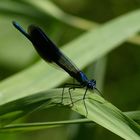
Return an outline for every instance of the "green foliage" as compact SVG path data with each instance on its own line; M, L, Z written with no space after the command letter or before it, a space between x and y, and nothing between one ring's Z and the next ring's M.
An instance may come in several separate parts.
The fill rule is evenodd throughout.
M139 122L140 114L138 110L139 105L139 82L140 76L139 53L140 49L138 45L140 44L139 39L140 39L139 35L135 35L140 31L140 10L133 11L116 18L114 16L112 11L110 16L102 14L102 18L98 19L101 14L97 14L96 21L89 21L84 18L66 13L62 9L64 9L68 12L71 12L70 8L73 1L67 3L71 4L69 5L62 0L60 3L56 2L61 8L57 7L52 1L44 0L36 1L30 0L12 1L6 0L8 1L1 0L0 7L1 17L2 21L0 25L2 28L0 36L1 43L0 48L0 78L4 80L0 84L0 132L25 131L30 131L47 129L52 128L57 128L57 130L53 130L63 136L56 139L68 139L66 135L62 135L67 132L63 130L62 131L60 126L70 124L76 124L88 123L93 121L103 127L121 137L121 138L114 135L108 134L105 130L94 124L91 129L94 134L85 132L88 128L84 129L84 135L80 131L80 127L73 132L73 138L69 136L69 139L85 139L102 139L106 136L109 139L119 139L138 140L140 136L140 129ZM37 24L48 31L47 32L58 44L63 46L62 51L72 59L80 69L84 69L91 78L94 70L97 81L97 86L99 89L103 89L103 98L89 90L84 102L82 99L85 89L77 89L72 92L72 98L74 102L74 106L71 107L71 101L68 93L68 89L65 89L64 102L60 105L62 88L52 89L65 83L69 76L65 73L51 67L44 62L40 61L34 64L38 58L30 44L23 36L12 27L12 20L18 21L24 27L32 23ZM88 119L77 119L64 121L63 116L69 119L71 114L70 110L73 110ZM86 3L81 3L87 13L83 14L84 17L90 18L88 12L91 6ZM112 5L115 15L120 15L121 11L117 7L113 7L114 5L118 6L118 2L112 1ZM101 25L96 22L104 20L106 16L106 20L114 18ZM59 121L57 110L61 110L64 114L59 116L62 119ZM42 139L52 136L50 133L45 137L41 130ZM137 110L132 112L124 113L120 110L126 111L129 110ZM25 119L12 123L12 122L21 117ZM4 132L1 138L9 139ZM23 139L27 138L27 135L19 135ZM107 8L106 14L109 13L108 5L103 5ZM35 133L36 137L32 136L35 140L39 134ZM93 62L97 62L93 70L93 67ZM79 16L83 13L79 9ZM33 120L38 117L39 122ZM42 122L44 115L46 120ZM28 119L33 121L26 123ZM18 135L12 139L18 139ZM97 6L100 2L95 1ZM48 109L51 109L51 113L49 113ZM88 113L85 111L87 107ZM45 109L45 113L41 111ZM49 120L50 118L56 121ZM72 127L70 131L74 130ZM19 71L24 68L24 70ZM67 107L69 111L67 112Z

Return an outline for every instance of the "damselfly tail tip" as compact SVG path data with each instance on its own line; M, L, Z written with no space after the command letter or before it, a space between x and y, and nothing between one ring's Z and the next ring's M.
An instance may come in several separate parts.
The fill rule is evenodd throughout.
M19 28L20 27L18 23L16 21L12 21L12 25L13 23L14 27Z
M17 30L18 30L25 36L32 42L30 35L15 21L12 21L12 23Z

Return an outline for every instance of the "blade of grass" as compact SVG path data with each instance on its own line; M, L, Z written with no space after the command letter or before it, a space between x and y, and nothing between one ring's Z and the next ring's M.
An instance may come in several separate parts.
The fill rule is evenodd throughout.
M86 123L90 122L90 123L92 122L87 119L74 119L74 120L58 121L49 122L35 123L29 123L17 124L7 125L4 127L0 129L0 133L1 132L13 131L11 132L15 131L33 131L37 130L50 128L54 127L58 127L69 124L75 124L82 123Z
M21 2L17 1L13 2L8 1L8 4L7 1L1 1L0 4L0 11L4 16L7 15L7 17L11 15L12 16L16 16L14 15L21 16L21 15L24 17L29 18L31 17L37 20L42 20L38 17L41 17L42 11L45 15L44 16L47 14L46 18L49 18L48 15L52 18L52 17L71 26L78 28L79 28L82 30L89 30L93 28L96 28L100 26L98 23L84 19L83 18L74 16L67 13L63 11L56 5L53 2L49 1L45 1L43 0L39 1L35 1L29 0L31 1ZM140 39L140 36L139 35L135 35L127 40L128 42L136 44L140 44L139 37ZM38 12L34 12L38 10ZM19 7L21 8L16 8Z
M74 104L75 105L71 108L82 115L85 115L89 120L93 121L109 130L114 133L125 139L130 140L138 140L140 137L140 126L135 122L118 109L98 95L90 91L88 91L86 98L84 101L82 100L84 91L86 90L82 89L77 89L72 92L72 97ZM42 106L38 109L42 109L54 105L59 104L61 101L61 97L62 89L57 89L55 90L45 91L41 93L37 93L36 95L27 97L23 99L13 101L16 103L11 102L11 103L1 106L1 113L6 114L5 110L7 106L8 108L10 104L13 105L13 104L16 106L10 106L11 107L10 111L16 111L21 110L19 111L29 110L32 112L30 108L30 107L34 106L31 104L36 104L42 102L43 106L41 105ZM55 122L54 123L47 126L47 124L38 124L38 129L49 127L54 127L50 125L52 125L56 126L61 125L65 125L63 124L68 122ZM63 104L69 107L70 103L71 103L68 92L65 92L64 96L64 100ZM11 128L11 131L15 129L16 131L20 130L24 130L24 125L21 129L19 125L15 125L15 127ZM32 124L30 125L31 124L27 125L27 130L34 130L36 129ZM8 126L4 126L6 127L1 127L1 131L8 130ZM86 114L85 105L84 106L84 102L85 100L87 111L88 109L88 114ZM64 90L67 91L68 89ZM46 106L44 105L47 104ZM25 126L26 128L26 123Z
M68 14L60 9L59 7L52 2L50 1L43 1L45 0L36 1L36 2L32 0L27 0L26 2L31 5L34 6L43 12L50 15L52 17L56 18L56 19L69 25L74 27L79 28L82 30L89 30L93 28L96 28L100 26L101 25L95 22L91 21L89 21L89 20L78 17ZM126 40L131 43L140 44L140 36L138 35L134 35L136 36L132 37L130 39Z
M13 131L11 132L15 131L13 132L18 131L33 131L37 130L50 128L54 127L58 127L69 124L89 123L93 123L94 122L86 118L82 118L84 119L75 119L71 120L59 121L48 122L36 123L31 123L15 124L7 125L1 128L0 131L1 132L6 132ZM132 111L130 112L125 112L123 113L132 119L139 120L140 120L140 111Z
M138 10L120 17L107 23L99 28L95 30L95 29L91 30L68 44L64 46L64 52L81 68L83 68L92 62L105 55L117 47L122 43L129 37L134 35L134 34L140 30L140 10ZM62 73L56 70L57 69L52 69L47 65L43 62L41 62L16 75L0 83L0 104L3 104L10 101L30 95L40 91L48 89L57 86L63 82L69 76L64 73ZM79 53L79 51L81 55L82 54L80 57Z
M25 2L30 5L34 7L48 15L49 15L54 18L63 22L69 25L74 26L74 27L79 28L83 30L92 29L90 28L96 27L97 24L94 24L93 22L83 19L79 17L76 17L66 13L63 11L57 6L54 3L50 1L39 0L41 1L26 0Z
M104 127L114 133L125 139L130 140L136 140L140 139L140 125L139 125L125 115L118 109L115 107L110 103L104 100L100 97L99 96L95 98L95 95L93 98L93 95L90 95L91 100L90 98L87 102L87 100L85 100L86 106L88 110L88 115L87 117L88 119L93 121ZM83 107L82 107L80 103L74 106L74 110L79 110L77 111L84 115L84 106L82 103Z

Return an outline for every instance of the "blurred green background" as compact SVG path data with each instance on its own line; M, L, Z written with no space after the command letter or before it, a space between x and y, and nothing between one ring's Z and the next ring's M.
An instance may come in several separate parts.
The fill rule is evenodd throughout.
M74 39L82 34L92 27L96 28L112 19L129 12L140 8L140 0L124 0L120 1L116 0L108 0L104 1L98 0L52 0L50 1L46 0L46 5L42 5L38 2L31 0L1 0L0 3L0 48L0 81L4 80L10 76L27 68L39 61L40 59L29 41L13 28L12 22L13 20L18 22L26 29L31 24L37 25L44 29L53 41L60 47ZM102 77L100 77L100 73L98 71L99 77L96 73L96 67L93 67L93 63L84 69L85 73L91 78L96 77L98 83L98 78L101 79L99 87L102 91L106 99L123 111L139 110L140 106L139 102L140 100L140 95L139 97L140 89L139 87L140 83L140 37L138 36L132 40L127 41L96 62L95 66L97 65L101 65L102 71L101 73ZM97 140L106 138L107 139L121 140L121 138L97 125L85 124L79 125L71 125L34 132L22 133L0 134L0 139L11 140L21 139L47 140L45 139L58 140L79 140L91 139ZM79 117L76 113L70 112L65 107L60 109L52 108L50 110L38 112L25 119L26 122L30 122L69 119ZM85 25L79 24L73 24L67 16L62 14L62 11L66 13L80 18L80 20L85 19ZM55 9L51 4L56 4L54 5L61 9ZM111 36L113 39L113 31ZM80 51L77 55L81 55ZM56 114L59 114L56 119ZM38 7L42 7L42 9Z

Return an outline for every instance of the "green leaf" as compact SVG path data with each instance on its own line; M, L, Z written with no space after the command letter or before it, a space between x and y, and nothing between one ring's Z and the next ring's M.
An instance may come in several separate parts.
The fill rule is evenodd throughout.
M97 123L118 135L125 139L130 140L134 139L138 140L140 137L140 126L132 120L123 114L120 110L115 107L110 103L104 100L99 96L90 94L89 98L91 98L87 101L86 99L85 102L86 106L88 110L88 114L87 118ZM77 104L74 107L75 111L77 109L80 113L84 112L84 104L79 104L81 103Z
M69 107L76 111L77 112L85 116L90 120L93 121L118 135L125 139L130 140L138 140L140 137L140 126L135 122L124 114L118 109L98 95L90 91L87 92L87 95L85 100L83 100L83 93L86 91L83 89L78 89L71 92L72 94L72 100L75 104L71 107L71 101L69 96L68 89L65 89L65 91L63 103L64 105ZM11 111L19 111L19 110L23 112L28 110L28 111L32 112L31 109L34 105L35 110L40 109L41 109L55 105L60 105L61 99L62 89L58 89L48 91L50 90L41 93L37 93L36 95L27 97L10 103L6 103L8 104L1 106L1 114L3 111L5 115L6 106L8 107L10 106L11 107ZM8 125L0 129L2 132L8 130L12 131L31 130L41 129L50 127L54 127L68 123L69 122L66 121L62 122L43 123L27 124L23 124L21 125L15 124L15 126ZM41 104L40 106L35 108L35 104ZM83 121L79 119L79 122L77 121L77 123L81 122ZM39 125L35 128L34 125ZM88 112L88 114L87 115L86 108ZM76 122L76 121L74 122L74 121L70 123L74 123Z
M95 29L88 32L84 34L78 38L68 44L64 46L64 52L80 67L78 68L83 68L90 64L92 62L105 55L117 47L122 43L129 37L133 35L140 30L140 22L139 15L140 17L140 12L138 9L137 11L130 13L107 23L96 30ZM0 104L3 104L7 102L33 94L37 92L52 88L52 87L60 85L69 76L64 73L59 71L55 69L51 68L46 64L43 62L41 62L37 64L20 73L19 73L12 77L0 83ZM81 55L79 55L79 51Z
M7 125L1 128L0 130L1 132L12 131L32 131L36 130L45 129L53 127L59 127L63 125L72 124L91 123L91 122L94 123L88 119L84 118L82 119L75 119L71 120L59 121L48 122L36 123L24 123ZM134 119L139 120L140 118L140 111L133 111L131 112L125 112L125 116L126 115L132 119Z
M87 30L89 29L97 26L98 25L90 21L83 19L79 17L74 16L66 13L56 5L53 2L49 1L39 0L41 1L26 0L26 3L32 6L33 7L37 8L37 9L45 14L49 15L49 16L54 18L58 20L59 21L66 23L68 25L70 25L74 27L79 28L83 30Z
M43 62L37 64L1 82L0 87L0 106L1 120L2 126L14 120L18 116L22 116L29 113L28 110L28 105L32 104L31 108L38 108L41 104L48 103L48 105L52 105L52 100L54 103L58 103L58 99L54 100L54 95L58 96L59 94L61 95L62 90L50 91L48 89L62 84L65 80L69 76L62 72L62 73L50 67ZM138 10L118 18L107 23L95 30L95 29L91 30L68 44L64 46L63 50L80 68L84 68L92 62L105 55L111 51L116 48L122 43L126 41L126 39L132 36L140 30L140 10ZM109 103L102 98L95 94L90 96L91 100L87 99L85 100L86 106L88 110L88 114L87 118L101 125L120 136L126 139L132 139L134 140L139 138L139 126L133 121L124 115L117 109ZM82 100L80 102L76 102L72 108L79 113L85 115L85 107ZM81 93L79 97L82 98L84 91L82 90L72 96L78 96L78 93ZM41 93L41 91L46 91L44 90L48 90L46 95L46 93L43 94L48 97L45 99L41 99L44 97ZM37 95L36 101L40 99L37 103L32 100L35 95ZM77 97L73 97L73 99L77 99ZM24 103L21 107L20 103ZM59 103L61 98L59 97Z

